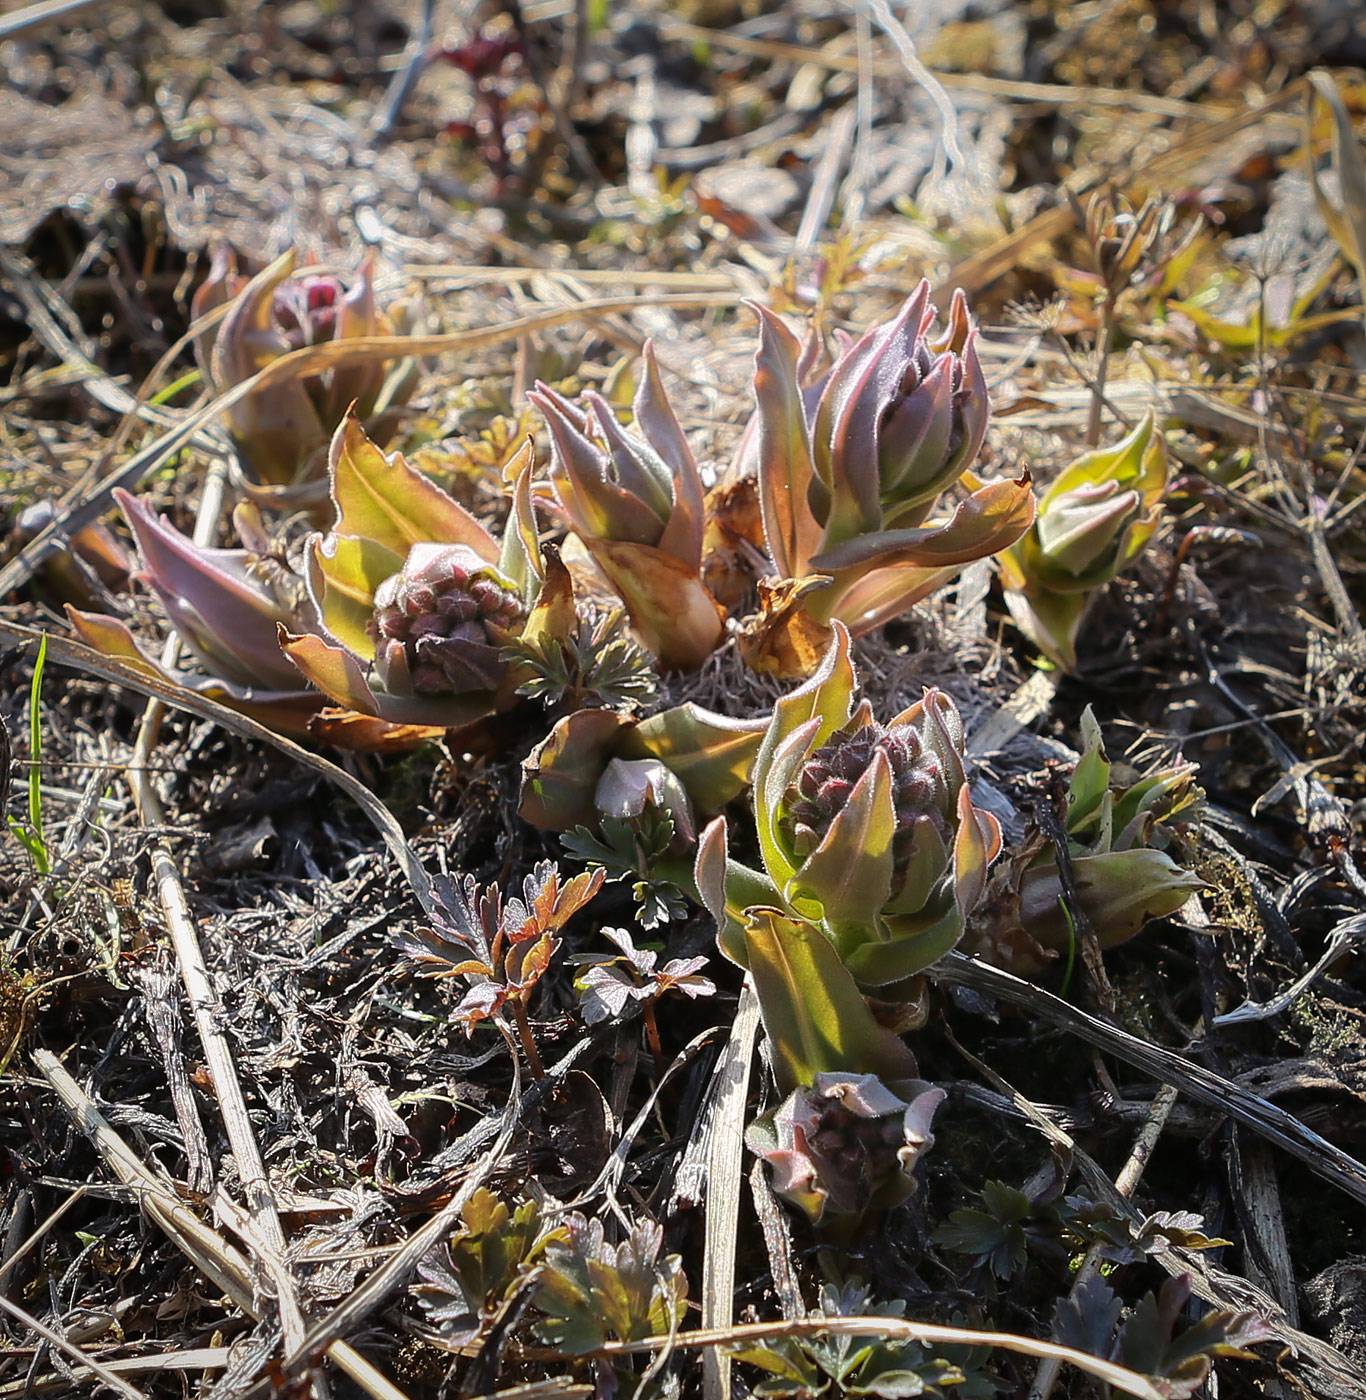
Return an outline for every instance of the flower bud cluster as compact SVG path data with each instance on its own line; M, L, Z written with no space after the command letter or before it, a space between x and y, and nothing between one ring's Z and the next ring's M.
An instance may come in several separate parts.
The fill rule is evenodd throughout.
M916 822L926 818L947 846L952 838L953 807L942 763L934 752L927 749L917 729L907 724L886 728L874 721L840 731L812 755L785 796L781 818L797 858L804 859L821 843L878 753L885 755L890 772L892 806L896 822L893 844L895 874L894 893L898 891L915 844Z
M381 583L375 593L375 609L369 630L376 643L376 668L388 690L405 688L394 684L406 675L408 690L419 695L440 695L496 687L503 668L499 652L505 632L526 614L521 600L473 550L463 545L414 544L402 571Z

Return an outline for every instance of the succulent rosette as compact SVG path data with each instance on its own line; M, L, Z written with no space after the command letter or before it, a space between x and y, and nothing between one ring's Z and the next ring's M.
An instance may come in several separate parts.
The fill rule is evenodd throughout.
M1169 459L1164 441L1151 413L1114 447L1088 452L1067 467L1042 496L1033 526L998 559L1007 605L1017 626L1051 660L1068 672L1077 668L1076 644L1084 615L1094 595L1142 552L1157 529L1169 473Z
M251 377L272 361L297 349L365 337L400 333L402 316L381 311L375 296L373 255L364 259L348 287L334 275L297 270L297 255L290 250L250 280L235 274L231 252L222 244L215 249L209 276L196 292L191 308L196 319L227 302L232 305L215 331L201 334L194 348L206 381L219 394ZM261 388L225 410L227 426L247 467L266 487L284 487L312 477L330 437L351 405L381 444L392 429L388 411L404 404L417 384L417 364L410 358L393 358L287 378Z
M724 614L700 579L705 522L702 484L694 457L663 389L651 342L645 343L642 373L633 404L632 431L623 429L612 406L600 394L589 392L576 405L540 382L527 396L545 418L551 433L550 481L569 524L622 600L640 640L665 670L695 670L716 647L723 636Z
M831 1072L814 1075L812 1083L795 1088L778 1107L752 1123L746 1131L746 1145L770 1166L773 1192L797 1207L827 1235L849 1236L870 1216L898 1205L915 1189L913 1171L920 1156L934 1145L931 1127L935 1111L946 1096L942 1090L914 1081L906 1099L875 1076Z
M1030 525L1034 508L1029 479L989 481L976 486L946 518L931 522L940 496L960 479L982 447L989 414L986 384L975 346L976 334L960 292L953 299L947 332L938 340L930 337L935 318L926 281L893 318L845 344L826 377L803 389L803 348L796 335L768 310L757 306L761 336L755 375L757 442L754 449L765 538L778 580L828 579L826 587L807 591L800 602L805 616L821 626L839 619L856 636L896 616L949 580L963 564L993 554L1017 540ZM759 645L755 664L763 664L766 647Z
M883 726L874 719L867 701L855 701L857 681L849 654L849 633L836 622L833 641L817 674L775 705L753 772L755 818L764 872L729 880L721 875L719 838L712 833L699 858L698 884L715 913L716 891L724 885L722 949L739 962L746 962L736 900L772 905L820 928L860 987L875 988L903 981L928 967L957 943L985 884L987 868L1001 846L996 820L973 804L964 766L962 722L950 697L934 689ZM754 898L765 883L773 893L766 899Z
M301 677L280 650L276 636L281 625L295 630L316 625L316 615L301 578L274 554L254 507L240 505L233 518L245 548L201 548L125 490L113 493L133 534L142 569L133 577L154 595L183 646L202 666L202 674L166 666L144 652L127 625L116 617L67 609L77 636L96 649L166 681L242 711L275 728L302 733L323 700L301 683Z
M308 589L320 623L310 632L282 629L280 641L290 662L338 705L393 724L437 731L462 726L511 704L516 685L500 650L529 623L537 587L534 522L530 514L530 445L508 469L516 478L514 506L501 546L470 513L398 455L383 455L350 414L334 435L328 464L337 523L329 534L313 536L308 548Z

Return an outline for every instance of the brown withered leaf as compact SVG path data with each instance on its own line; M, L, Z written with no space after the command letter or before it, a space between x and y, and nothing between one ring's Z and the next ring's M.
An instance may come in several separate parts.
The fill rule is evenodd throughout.
M802 605L803 598L809 593L825 588L830 581L826 576L813 576L800 580L784 580L775 584L762 580L758 584L760 611L740 624L738 644L744 662L757 672L785 679L803 679L812 674L829 648L832 629L810 618Z
M1020 882L1025 870L1050 842L1035 829L1011 858L999 860L989 875L985 892L969 922L967 930L959 946L961 951L1021 977L1029 977L1041 971L1060 955L1055 951L1044 947L1023 928L1020 918Z
M762 559L765 549L757 479L751 475L719 483L706 496L706 526L703 545L702 578L710 593L727 609L733 608L756 580L756 562Z
M421 745L444 737L447 731L442 727L413 724L397 724L358 712L329 706L311 718L308 725L310 734L320 741L346 750L395 754L409 751Z

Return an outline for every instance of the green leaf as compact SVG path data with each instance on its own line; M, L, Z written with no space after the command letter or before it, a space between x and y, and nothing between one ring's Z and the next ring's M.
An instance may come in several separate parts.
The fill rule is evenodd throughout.
M402 570L405 559L374 540L334 534L315 538L308 557L310 587L327 633L364 661L372 661L375 655L375 641L368 629L374 615L374 593L382 582Z
M1109 786L1111 767L1105 753L1101 731L1091 706L1087 705L1083 712L1080 723L1083 752L1074 769L1068 788L1066 816L1068 834L1084 830L1088 822L1098 813Z
M412 545L423 542L468 545L488 563L497 564L500 548L480 523L444 491L412 467L397 453L387 457L365 433L353 411L348 413L332 438L329 460L332 496L337 512L335 532L369 539L405 559Z
M680 780L697 808L704 813L718 810L748 786L768 723L762 718L748 720L736 719L710 711L688 701L643 720L622 736L618 751L623 758L658 757Z
M765 540L779 578L800 579L811 572L810 561L821 539L821 527L808 505L808 493L815 473L798 372L802 346L792 332L766 308L755 304L751 307L760 320L760 346L756 358L754 386L758 424L758 461L756 470Z
M898 1035L878 1023L851 975L828 940L816 927L769 908L748 909L743 919L746 952L772 1054L774 1077L783 1096L824 1072L872 1074L889 1081L914 1077L917 1068L913 1054Z
M33 860L38 874L45 875L50 871L50 862L43 830L41 778L42 735L40 702L47 650L47 636L45 632L40 641L31 680L28 707L30 762L28 788L29 839L24 842Z
M636 724L632 718L612 710L580 710L561 719L550 733L523 762L521 795L518 813L522 819L543 830L566 831L577 826L592 827L598 821L595 794L605 766L619 748L623 734Z
M686 1308L686 1282L678 1255L660 1256L663 1228L649 1221L636 1222L620 1246L605 1243L603 1222L572 1213L564 1219L564 1234L548 1247L534 1304L545 1316L535 1327L538 1338L574 1356L595 1352L608 1340L631 1341L647 1336L667 1334L676 1327Z
M966 1208L952 1212L947 1221L932 1233L934 1242L954 1252L970 1256L976 1266L988 1266L998 1278L1009 1279L1023 1267L1027 1259L1029 1240L1024 1226L1030 1214L1030 1202L1024 1192L997 1181L988 1181L983 1190L984 1209Z

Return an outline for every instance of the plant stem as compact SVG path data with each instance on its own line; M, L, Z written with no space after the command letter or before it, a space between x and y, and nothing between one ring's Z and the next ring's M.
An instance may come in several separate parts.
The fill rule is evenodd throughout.
M665 1059L655 1013L655 999L651 997L643 1000L642 1009L648 1043L654 1059L657 1074L662 1075L665 1069Z
M1104 399L1116 307L1116 297L1108 291L1101 309L1101 324L1097 348L1098 356L1086 434L1087 446L1093 448L1099 445L1101 426L1101 415Z
M520 1041L532 1076L538 1079L544 1077L545 1071L535 1043L534 1037L525 1007L520 1000L512 999L511 1003Z

